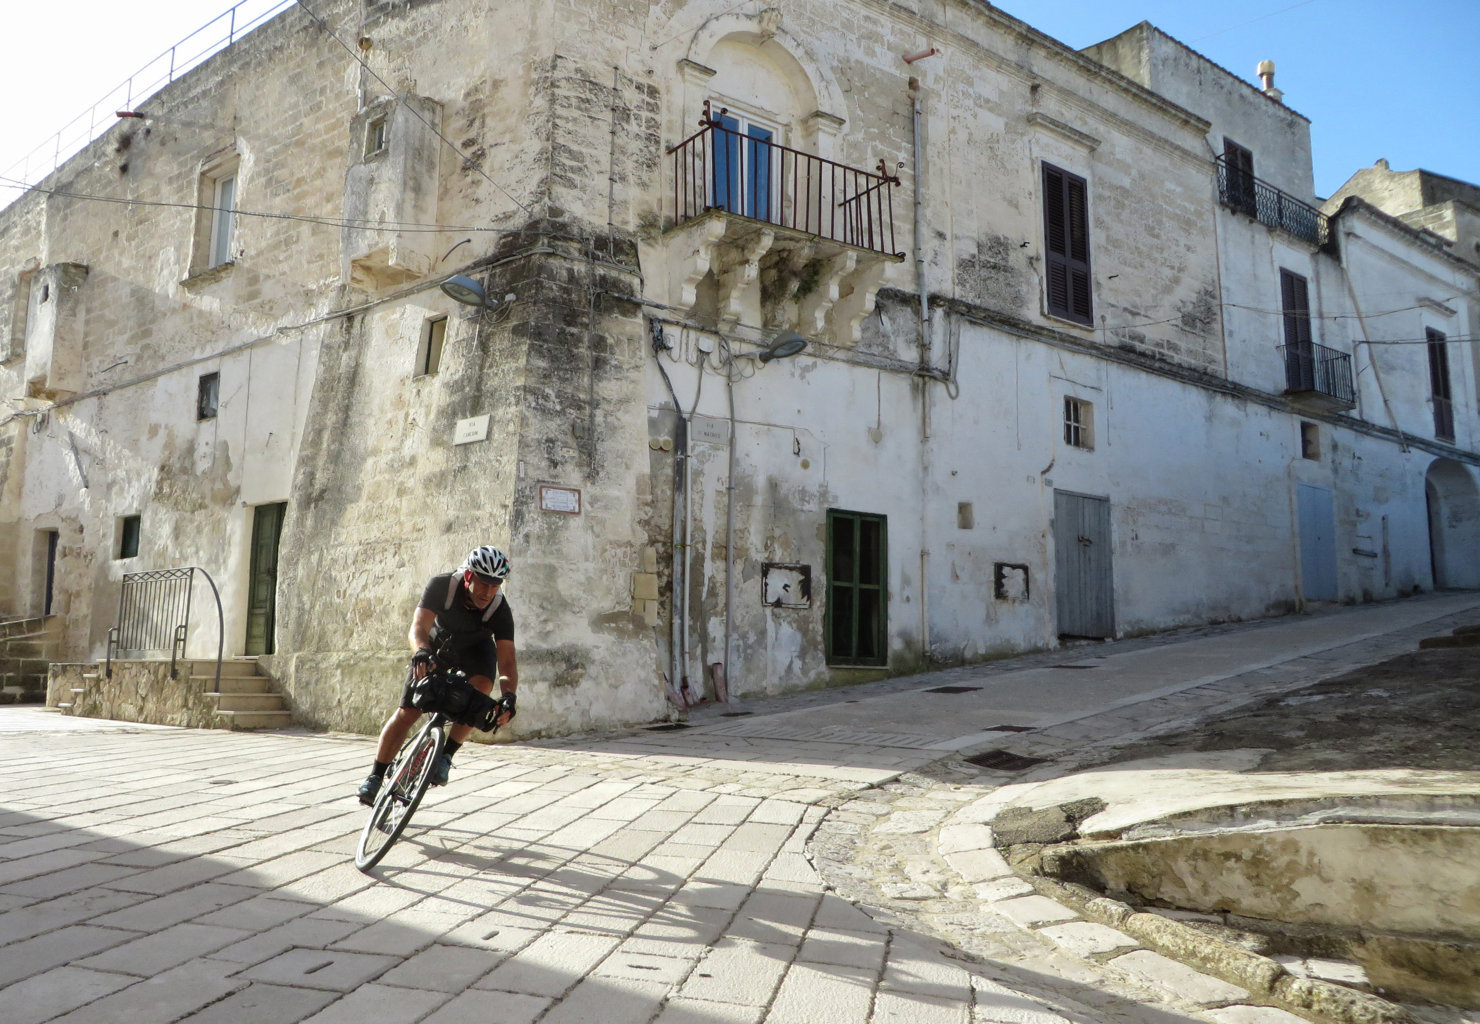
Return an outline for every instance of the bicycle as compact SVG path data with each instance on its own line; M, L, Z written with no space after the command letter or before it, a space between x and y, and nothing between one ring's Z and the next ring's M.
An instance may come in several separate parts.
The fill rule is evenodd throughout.
M490 733L497 732L499 715L505 710L506 704L480 692L465 681L462 674L431 673L418 683L412 704L422 709L426 720L418 731L404 743L386 771L385 780L360 835L355 857L355 866L365 873L377 865L401 835L429 787L432 770L446 746L448 726L455 723L468 724Z

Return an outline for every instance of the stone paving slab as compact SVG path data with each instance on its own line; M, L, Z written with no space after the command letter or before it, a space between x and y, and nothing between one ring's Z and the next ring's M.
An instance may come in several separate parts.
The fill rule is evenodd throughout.
M1384 643L1350 642L1391 609L1353 609L1309 619L1107 645L1094 655L1051 653L1025 668L982 666L851 690L849 696L809 694L743 720L692 715L691 729L466 749L450 786L434 792L404 839L372 876L348 864L363 813L351 796L374 741L366 737L205 732L70 719L38 708L0 709L0 733L45 736L44 744L0 744L0 1011L4 1024L192 1019L199 1024L363 1021L688 1024L886 1021L964 1024L1293 1024L1289 1018L1030 891L996 859L987 824L1026 776L963 769L955 752L988 746L1055 757L1287 685L1292 674L1343 672L1355 657L1382 660ZM1451 595L1396 605L1392 636L1480 599ZM1124 678L1103 690L1098 709L1060 699L1093 673ZM992 712L991 724L1038 724L1033 734L990 730L969 706ZM965 680L980 691L922 696L919 689ZM102 771L114 782L105 794L86 783ZM32 873L32 857L57 861Z

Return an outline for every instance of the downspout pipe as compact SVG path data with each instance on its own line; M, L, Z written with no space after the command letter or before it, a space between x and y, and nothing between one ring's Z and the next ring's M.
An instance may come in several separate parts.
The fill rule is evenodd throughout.
M681 594L685 587L683 546L681 541L687 462L687 425L680 402L662 362L661 353L670 347L664 338L661 323L650 321L649 326L652 352L657 366L672 399L675 413L675 457L671 517L670 667L666 691L667 699L680 709L687 709L679 688L683 656L682 649Z
M921 496L927 495L930 476L930 445L932 428L930 407L931 391L926 373L929 369L931 356L931 325L924 246L923 203L923 106L921 86L918 77L909 78L912 112L913 189L913 240L915 252L918 313L919 382L921 407ZM929 566L928 531L925 508L922 504L920 515L919 589L921 662L928 661L931 649L928 600L929 586Z

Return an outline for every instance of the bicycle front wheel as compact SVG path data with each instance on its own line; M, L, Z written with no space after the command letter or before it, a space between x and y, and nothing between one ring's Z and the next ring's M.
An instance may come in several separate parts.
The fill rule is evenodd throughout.
M357 869L368 871L382 859L406 827L428 787L432 770L445 745L445 729L439 721L430 720L401 750L387 771L385 782L372 808L359 840L355 860Z

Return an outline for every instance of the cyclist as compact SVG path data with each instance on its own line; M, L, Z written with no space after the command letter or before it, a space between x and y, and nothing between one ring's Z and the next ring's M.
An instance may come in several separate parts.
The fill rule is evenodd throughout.
M463 671L472 685L491 696L495 677L500 683L503 708L498 719L500 726L514 717L518 676L515 650L513 616L501 589L511 570L507 557L498 549L487 545L473 549L457 571L432 576L414 613L409 632L409 643L414 652L399 707L389 718L381 731L372 772L357 790L361 804L373 804L387 769L421 712L411 704L412 684L434 669ZM431 785L446 785L453 755L472 730L472 726L453 725L449 731L446 748L431 771Z

